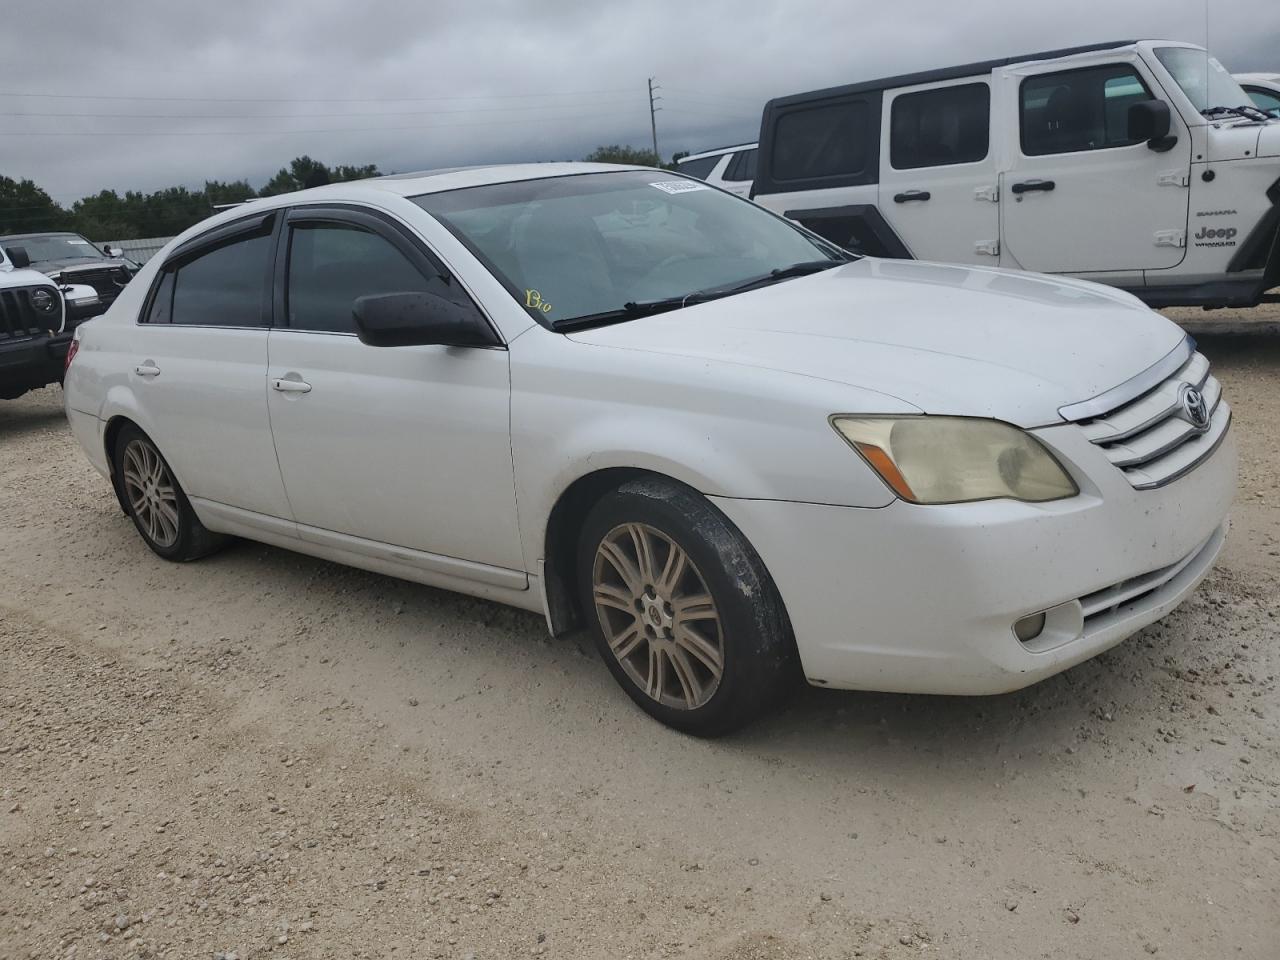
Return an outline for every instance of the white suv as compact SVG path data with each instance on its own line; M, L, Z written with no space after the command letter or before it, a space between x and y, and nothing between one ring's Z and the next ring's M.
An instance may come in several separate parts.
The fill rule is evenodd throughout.
M1233 75L1258 108L1270 112L1275 116L1280 117L1280 73L1250 73Z
M1256 108L1233 78L1201 48L1187 44L1152 40L1100 44L883 79L772 100L765 108L754 198L846 247L879 256L989 265L1081 277L1127 289L1151 305L1252 306L1280 283L1280 122Z
M676 168L679 173L699 179L745 198L750 195L755 175L757 152L757 144L751 143L700 152L683 157L676 162Z
M1229 408L1207 363L1178 328L1122 291L996 270L858 258L751 203L666 171L587 164L477 168L339 184L245 204L184 233L151 260L105 314L79 330L65 385L67 418L90 460L109 479L148 547L169 560L194 560L231 534L541 612L555 634L586 623L612 673L635 701L664 722L701 734L724 731L764 710L797 662L810 682L830 687L960 694L998 693L1027 685L1093 656L1174 609L1210 569L1223 543L1237 460Z

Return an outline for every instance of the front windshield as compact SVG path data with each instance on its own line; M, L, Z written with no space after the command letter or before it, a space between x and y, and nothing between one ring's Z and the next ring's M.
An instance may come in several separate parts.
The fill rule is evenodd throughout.
M545 325L615 314L644 304L730 288L803 264L832 265L848 258L845 253L749 202L677 175L649 170L588 174L478 186L417 197L413 201L441 222L489 267L528 312Z
M5 246L24 248L32 264L47 261L82 259L100 260L105 258L98 248L81 236L72 234L57 234L37 237L8 238L0 240Z
M1204 49L1181 47L1163 47L1154 50L1157 57L1198 111L1203 111L1218 107L1233 107L1250 106L1252 101L1239 84L1216 58L1211 57Z

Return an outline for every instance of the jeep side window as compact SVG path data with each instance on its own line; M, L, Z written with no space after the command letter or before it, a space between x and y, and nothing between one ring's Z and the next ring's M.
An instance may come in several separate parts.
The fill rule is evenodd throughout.
M983 161L988 154L990 119L990 88L984 82L928 90L899 96L893 102L891 117L890 162L894 169L907 169Z
M776 123L771 159L771 176L776 181L804 180L858 175L867 167L868 122L871 107L864 98L820 105L791 111L780 116Z
M1022 82L1020 96L1021 145L1024 155L1033 156L1102 149L1131 145L1135 142L1128 137L1127 120L1129 106L1152 97L1148 88L1134 68L1126 64L1112 64L1076 70L1031 76Z

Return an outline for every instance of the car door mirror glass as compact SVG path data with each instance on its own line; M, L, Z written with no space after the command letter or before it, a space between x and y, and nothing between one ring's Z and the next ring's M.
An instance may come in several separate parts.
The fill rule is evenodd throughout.
M1167 103L1157 99L1151 99L1132 104L1128 111L1128 137L1135 142L1146 142L1151 149L1161 152L1168 150L1176 143L1176 137L1170 136L1171 124L1171 112Z
M488 329L483 326L472 309L428 292L408 292L362 296L353 301L353 315L359 339L367 345L381 347L424 345L463 346L491 346L496 342Z

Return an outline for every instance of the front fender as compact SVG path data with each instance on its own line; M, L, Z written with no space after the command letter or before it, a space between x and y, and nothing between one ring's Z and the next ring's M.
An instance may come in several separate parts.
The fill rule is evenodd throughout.
M512 344L512 445L522 537L528 558L542 558L547 522L558 499L579 477L614 468L638 469L668 476L708 495L756 500L780 500L876 508L892 503L893 494L828 424L832 413L867 411L908 414L921 412L902 401L837 383L777 371L573 343L551 333L538 347L527 336Z

